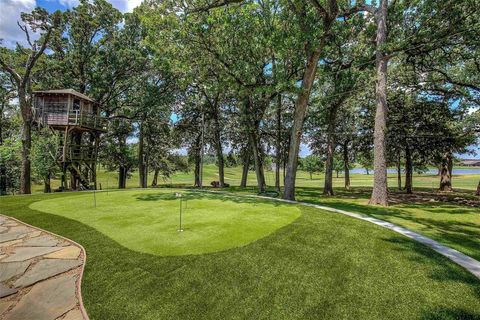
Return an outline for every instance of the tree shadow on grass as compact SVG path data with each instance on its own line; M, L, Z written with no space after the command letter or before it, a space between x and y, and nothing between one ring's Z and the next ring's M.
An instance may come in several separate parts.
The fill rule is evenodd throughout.
M415 252L415 254L410 255L409 259L418 263L427 265L432 263L432 249L431 249L420 243L411 240L405 237L395 235L388 238L383 238L384 241L391 243L395 245L395 249L408 255L408 253ZM464 283L468 285L474 282L480 282L479 280L469 273L459 273L458 270L459 266L453 266L449 260L437 253L438 257L435 262L435 268L430 275L431 278L437 281L452 281ZM480 298L480 286L474 288L475 295Z
M471 213L474 211L455 206L451 208L444 208L442 204L435 203L432 208L419 205L404 205L386 208L355 203L341 200L346 197L341 195L334 197L323 198L318 189L310 188L301 188L297 193L299 199L302 201L366 215L395 223L399 223L399 219L408 222L414 223L422 227L422 232L438 241L449 245L453 245L459 250L469 255L475 259L480 260L480 225L470 222L460 221L453 219L434 219L415 216L406 210L408 208L413 209L418 208L418 209L430 211L433 216L436 213L440 214ZM365 193L365 189L359 188L354 190L345 192L344 194L349 194L356 199L369 197Z
M276 207L279 206L291 205L295 206L295 204L292 204L253 197L245 196L240 196L232 194L190 190L186 190L182 191L178 191L155 193L139 193L134 195L138 201L179 201L180 198L176 196L177 192L181 194L181 200L210 200L234 202L237 203L255 205L260 203L264 204L268 204Z
M455 320L480 320L480 315L473 313L469 311L457 308L438 308L424 313L421 318L423 320L434 320L438 319Z

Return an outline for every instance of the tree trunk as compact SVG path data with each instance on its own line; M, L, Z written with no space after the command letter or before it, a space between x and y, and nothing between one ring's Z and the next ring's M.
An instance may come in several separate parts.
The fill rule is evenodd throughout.
M451 176L453 164L452 156L451 152L447 152L443 155L442 160L441 167L440 186L439 190L442 191L452 191L452 176Z
M202 187L201 178L202 152L203 145L202 144L202 133L201 133L196 137L193 153L194 151L194 160L195 164L194 173L194 187Z
M247 150L246 152L245 150L245 154L243 158L243 163L242 176L240 186L241 188L245 188L247 185L248 174L249 170L250 160L250 155Z
M31 146L31 109L27 101L26 93L24 88L19 88L18 91L21 113L22 112L23 123L22 142L22 161L20 183L20 194L31 194L31 162L30 158Z
M121 165L119 168L118 189L125 189L126 187L127 172L127 168L125 166Z
M375 205L388 206L388 191L385 136L387 113L387 69L388 59L384 54L382 50L386 40L387 34L386 25L388 0L380 0L380 6L376 14L377 27L376 50L376 69L377 73L376 94L377 105L376 109L374 131L374 179L372 195L369 203Z
M294 113L293 124L291 133L287 164L286 167L286 174L284 184L283 199L291 200L295 200L295 184L298 162L298 157L306 111L315 77L318 64L321 54L323 46L319 46L309 54L305 70L303 76L301 90L296 100Z
M402 185L401 168L401 161L400 150L398 155L397 162L397 187L400 192L402 189Z
M278 93L277 102L277 110L276 117L277 123L276 146L276 157L275 180L275 188L279 193L280 191L280 176L281 156L282 158L281 151L281 136L282 138L281 131L281 124L282 116L281 118L282 104L282 95Z
M263 168L262 154L260 148L261 148L259 134L258 136L259 125L259 121L251 117L250 113L251 107L251 103L250 99L246 99L245 111L246 113L247 125L249 144L250 145L254 161L255 170L257 181L257 187L259 193L264 193L266 185L265 184L265 178Z
M50 176L49 174L46 178L45 176L44 183L44 193L51 193L51 183Z
M479 196L480 196L480 180L477 186L477 188L476 195Z
M348 140L344 142L343 149L343 155L344 169L344 173L345 189L349 190L351 185L349 171L349 161L348 144Z
M3 162L1 163L0 164L0 196L2 195L6 195L7 193L7 184L6 167ZM3 144L3 130L2 132L3 124L3 112L4 104L2 103L0 111L0 146L4 145Z
M325 177L323 195L334 196L333 185L333 162L335 147L335 134L334 132L336 124L337 111L338 107L336 104L331 104L328 117L327 140L326 160L325 171ZM338 172L337 175L338 178Z
M147 176L146 157L144 149L144 137L143 122L144 121L140 122L139 131L138 151L139 171L139 182L140 188L147 188L147 184L148 184L147 180L148 178Z
M217 156L219 175L219 179L220 187L223 188L225 183L224 168L225 167L221 139L221 129L219 115L218 105L217 102L214 106L215 110L214 111L214 124L215 128L214 132L215 136L215 142L216 146L215 147Z
M151 186L154 187L156 187L158 185L158 181L159 169L155 169L154 172L154 176L152 180Z
M405 169L406 173L405 184L405 189L407 194L411 194L412 193L413 181L412 182L413 176L413 169L412 158L410 148L407 143L405 150Z
M97 190L98 189L97 182L97 164L98 156L99 138L99 134L97 133L92 133L91 140L93 139L94 147L94 158L95 160L92 166L92 180L94 185L94 189Z
M259 148L259 143L257 135L253 132L249 134L250 141L250 145L252 149L252 152L254 160L255 171L257 180L257 184L258 192L260 193L264 193L265 191L265 180L263 168L263 164Z

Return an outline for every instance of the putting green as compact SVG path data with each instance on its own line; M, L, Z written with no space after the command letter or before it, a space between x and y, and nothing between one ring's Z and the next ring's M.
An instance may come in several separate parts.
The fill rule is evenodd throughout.
M179 190L136 190L132 191L102 192L96 194L96 207L94 207L94 196L92 192L83 195L44 200L33 203L29 206L32 209L73 219L90 226L127 248L139 252L165 256L209 253L245 245L268 235L293 221L302 214L297 206L250 198ZM175 196L176 191L183 194L183 232L179 232L179 199Z

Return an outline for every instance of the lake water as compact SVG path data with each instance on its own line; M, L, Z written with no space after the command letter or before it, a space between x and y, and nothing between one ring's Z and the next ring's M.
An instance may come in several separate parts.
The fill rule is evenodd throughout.
M457 168L459 169L454 168L453 170L453 174L455 175L464 174L479 174L480 176L480 168ZM350 173L357 174L365 174L367 173L365 169L363 168L353 168L355 169L350 169ZM439 171L436 169L430 169L425 173L428 174L432 174L436 175ZM397 169L387 169L389 174L390 173L397 173ZM372 174L374 170L369 170L369 173ZM403 169L402 172L403 174Z

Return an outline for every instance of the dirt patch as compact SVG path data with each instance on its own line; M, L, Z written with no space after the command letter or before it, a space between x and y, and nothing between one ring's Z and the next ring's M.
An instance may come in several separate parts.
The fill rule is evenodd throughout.
M446 203L459 205L471 207L475 207L480 208L480 197L476 197L470 194L471 195L455 192L450 193L444 192L437 192L416 191L412 194L402 193L389 193L389 202L393 204L404 204L408 203L411 204L440 203Z

